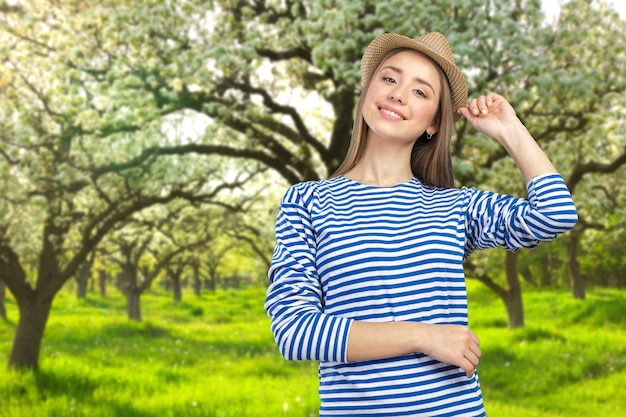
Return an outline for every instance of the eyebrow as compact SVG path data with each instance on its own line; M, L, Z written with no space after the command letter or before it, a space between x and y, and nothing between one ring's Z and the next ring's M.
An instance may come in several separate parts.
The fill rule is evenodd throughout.
M414 80L419 83L425 85L431 89L434 94L435 90L431 84L425 80L419 77L415 77ZM403 72L400 68L390 65L389 65L382 68L380 69L390 69L395 72L402 74Z

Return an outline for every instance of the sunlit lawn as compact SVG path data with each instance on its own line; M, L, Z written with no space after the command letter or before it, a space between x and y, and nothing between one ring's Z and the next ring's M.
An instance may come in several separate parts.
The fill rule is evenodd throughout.
M71 293L61 293L55 302L44 340L39 373L18 373L5 371L17 317L16 308L12 300L8 300L9 320L0 324L0 416L91 416L317 416L317 370L314 362L289 362L281 358L275 347L263 306L264 288L249 288L196 296L185 294L183 303L172 302L169 294L157 291L142 297L143 323L133 323L126 318L124 299L117 293L103 299L92 293L84 300L76 300ZM626 295L623 291L592 290L585 302L573 300L567 293L525 291L526 329L512 331L507 329L503 305L490 292L478 284L470 283L471 322L482 341L483 356L479 370L489 416L617 416L626 409Z

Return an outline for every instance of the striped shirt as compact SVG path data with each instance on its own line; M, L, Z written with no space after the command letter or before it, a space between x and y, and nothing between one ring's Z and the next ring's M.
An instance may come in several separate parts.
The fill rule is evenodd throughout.
M468 325L467 297L462 262L473 250L500 246L512 251L533 247L571 229L577 221L577 213L567 187L559 173L534 177L527 184L528 200L471 188L445 189L425 186L415 178L392 187L367 186L342 176L326 180L300 183L288 188L279 209L276 227L276 244L269 273L270 282L265 303L277 345L285 358L292 360L319 360L320 416L483 416L485 412L477 373L469 379L461 368L439 362L421 353L381 360L347 362L347 342L352 321L357 320L378 322L407 321Z

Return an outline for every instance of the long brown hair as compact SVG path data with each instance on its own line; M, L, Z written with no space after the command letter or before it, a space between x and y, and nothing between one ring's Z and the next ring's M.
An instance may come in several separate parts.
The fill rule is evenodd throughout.
M454 187L455 183L451 157L450 148L454 120L449 83L444 72L435 62L431 60L437 69L441 87L439 106L435 119L439 125L438 132L429 140L425 132L415 143L411 155L411 168L414 176L424 183L430 185L448 188ZM382 58L370 79L365 82L355 112L355 119L349 149L343 162L330 178L342 175L354 168L364 155L367 138L367 134L369 129L362 115L364 99L372 79L378 72L383 63L392 56L403 50L411 50L413 49L394 49Z

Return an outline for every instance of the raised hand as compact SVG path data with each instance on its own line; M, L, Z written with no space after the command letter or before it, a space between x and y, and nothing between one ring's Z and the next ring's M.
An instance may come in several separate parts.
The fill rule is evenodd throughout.
M503 137L510 128L516 124L521 124L513 108L505 98L495 93L490 93L470 100L467 106L460 109L458 112L468 120L473 126L477 130L501 142Z
M520 170L526 182L538 175L557 172L553 165L517 116L514 109L505 98L495 93L490 93L468 101L468 106L460 108L458 112L472 124L475 129L493 138L502 145L513 159Z

